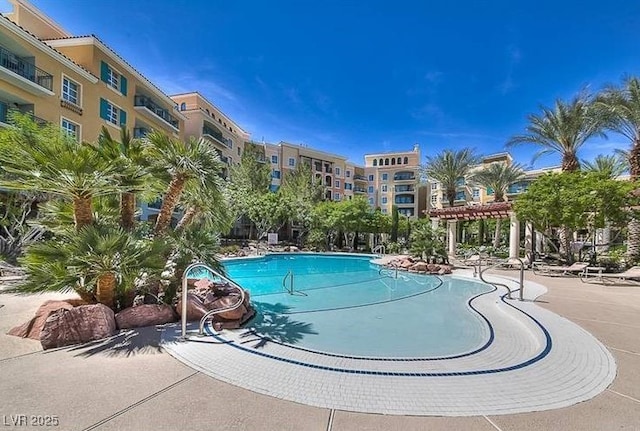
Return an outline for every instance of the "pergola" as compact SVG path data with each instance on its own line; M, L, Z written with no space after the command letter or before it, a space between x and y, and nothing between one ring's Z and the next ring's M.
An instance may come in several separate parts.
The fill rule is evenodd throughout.
M520 246L519 240L520 232L520 224L512 208L511 202L499 202L479 205L470 205L454 207L450 207L425 211L431 219L434 227L438 226L441 220L447 221L447 237L448 251L449 255L455 255L457 238L457 220L466 221L484 219L510 219L509 254L509 258L518 258ZM534 238L533 227L529 224L526 225L525 244L528 252L532 252L532 245Z

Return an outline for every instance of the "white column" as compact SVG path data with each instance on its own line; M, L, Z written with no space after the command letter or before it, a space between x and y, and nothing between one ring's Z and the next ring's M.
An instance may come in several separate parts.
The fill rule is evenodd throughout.
M607 244L610 242L611 230L608 225L604 228L596 230L596 234L595 243L598 244ZM610 247L607 245L600 245L596 247L596 253L601 253L607 251Z
M434 230L438 228L439 226L439 219L437 218L432 218L431 221L431 226Z
M509 251L509 258L515 258L519 257L519 222L514 212L510 212L510 220Z
M542 232L536 230L535 241L535 251L538 253L544 253L544 236Z
M450 256L454 256L456 251L457 235L457 220L449 220L447 224L448 248L448 252Z
M532 223L527 222L525 226L525 245L526 263L530 263L534 261L534 257L533 231L534 231Z

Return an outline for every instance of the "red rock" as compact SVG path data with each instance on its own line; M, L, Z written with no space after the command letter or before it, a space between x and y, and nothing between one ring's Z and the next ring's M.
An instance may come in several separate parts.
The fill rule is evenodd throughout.
M46 321L50 314L60 309L64 309L67 310L73 308L73 305L66 301L48 300L41 305L36 312L34 317L29 321L23 324L10 329L7 334L29 339L39 340L42 329Z
M171 306L167 305L148 304L127 308L116 314L115 318L118 328L123 329L159 325L176 321L176 316Z
M430 263L428 264L427 265L427 271L430 273L436 273L441 269L440 265Z
M202 278L194 283L194 287L199 290L206 290L210 289L210 288L213 283L208 279L204 278Z
M211 310L229 307L237 303L240 297L233 295L218 298L209 304L207 304L207 308ZM221 313L215 315L214 318L219 317L223 319L230 320L240 320L247 311L247 309L244 304L235 309Z
M422 272L426 272L427 270L427 264L424 262L417 262L409 269L411 269L415 271Z
M40 339L43 349L59 347L101 339L112 335L116 330L116 324L113 311L108 307L102 304L95 304L93 305L85 305L68 309L60 309L50 314L45 323L40 335Z
M203 300L199 296L192 292L187 292L187 321L199 321L204 315L208 310L204 305ZM176 308L177 312L180 317L182 316L182 298L180 295Z
M403 260L402 260L399 265L402 268L407 269L413 266L413 262L411 260L407 259Z

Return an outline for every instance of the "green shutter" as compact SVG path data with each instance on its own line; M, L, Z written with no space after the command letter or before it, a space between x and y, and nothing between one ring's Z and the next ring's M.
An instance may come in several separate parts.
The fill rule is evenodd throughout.
M108 74L109 68L108 64L103 61L101 61L101 79L103 82L107 82L108 80Z
M122 94L125 96L127 95L127 79L123 76L121 75L120 77L121 87L120 89Z
M126 125L126 112L124 110L120 110L120 126L122 126Z
M101 98L100 99L100 118L107 120L108 118L108 103L105 99Z

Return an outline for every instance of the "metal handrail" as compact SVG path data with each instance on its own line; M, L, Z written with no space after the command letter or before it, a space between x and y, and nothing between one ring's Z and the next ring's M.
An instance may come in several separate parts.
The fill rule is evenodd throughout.
M287 291L290 295L307 296L308 296L306 292L300 291L295 291L294 286L294 274L292 270L289 270L283 279L282 283L283 289ZM290 278L290 286L288 289L286 286L286 281L289 276Z
M245 290L232 280L226 277L205 264L198 262L190 265L184 271L182 279L182 293L181 328L182 332L181 339L186 340L187 338L186 333L187 321L188 277L191 270L198 267L203 268L225 281L240 292L240 300L235 304L225 307L209 311L201 318L199 326L199 335L203 335L204 329L204 324L207 319L216 314L234 310L238 308L244 303L245 297Z
M395 269L395 277L392 277L391 273L391 269L387 267L381 267L378 272L378 273L381 277L386 270L388 276L394 278L398 279L398 267L396 266L392 267Z
M506 285L501 283L495 282L490 282L485 280L483 276L486 271L497 267L503 265L513 263L510 261L516 260L520 264L519 277L519 290L518 288L519 296L518 300L522 301L524 300L523 296L524 288L524 272L525 266L523 261L519 258L510 258L494 264L483 269L480 260L477 266L477 272L481 281L496 286L501 286L507 289L507 299L513 299L511 295L514 292ZM475 273L475 266L474 271Z
M383 255L386 254L386 248L384 244L379 244L373 248L372 252L376 254L378 253L378 251L382 250L382 253Z

